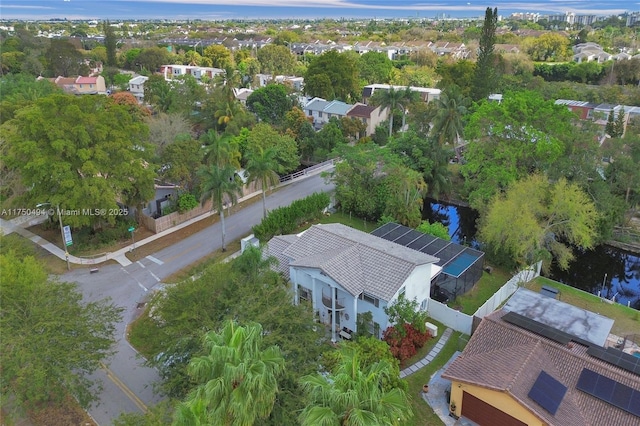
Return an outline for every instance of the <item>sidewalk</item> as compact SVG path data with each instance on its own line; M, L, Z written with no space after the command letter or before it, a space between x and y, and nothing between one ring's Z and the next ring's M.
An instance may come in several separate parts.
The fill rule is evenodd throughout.
M97 265L105 262L109 260L114 260L122 266L127 266L133 263L126 257L126 253L138 247L142 246L211 216L218 213L216 211L210 211L166 230L134 243L126 246L114 252L107 253L103 256L95 258L86 258L69 255L68 259L71 264L84 265ZM21 216L9 221L0 219L0 229L4 235L6 235L14 232L32 241L62 260L66 260L66 253L59 247L24 228L36 224L38 220L42 220L47 218L47 216L31 217ZM306 173L294 179L289 180L278 185L278 187L282 187L320 173L327 170L331 169L334 165L327 164ZM238 199L238 203L252 198L261 195L262 191L257 191Z
M114 260L122 266L127 266L133 263L126 257L126 253L131 251L136 248L142 246L211 216L218 213L214 210L193 218L171 228L124 247L114 252L109 252L102 256L95 258L86 258L69 255L69 262L73 264L84 265L97 265L110 260ZM62 260L66 260L66 253L59 247L26 229L19 225L27 222L31 224L33 221L25 220L23 216L10 221L0 220L0 227L5 235L12 233L16 233L30 240L43 248ZM260 190L238 199L238 203L244 201L258 195L262 195ZM17 225L14 221L18 221Z
M439 340L436 344L431 350L423 359L412 365L400 371L400 378L404 378L412 374L418 370L424 367L432 361L439 353L444 346L448 341L451 335L453 330L448 327L443 333Z

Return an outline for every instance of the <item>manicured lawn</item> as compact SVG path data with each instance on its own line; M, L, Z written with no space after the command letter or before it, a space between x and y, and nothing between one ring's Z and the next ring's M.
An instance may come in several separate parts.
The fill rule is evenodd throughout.
M484 272L481 278L470 291L463 295L457 297L454 302L447 304L451 307L460 307L462 312L469 315L473 315L477 310L481 306L501 287L510 279L512 275L493 266L491 273Z
M449 340L437 356L431 363L405 379L408 383L409 394L412 399L411 403L414 413L414 418L404 426L438 426L444 424L439 417L423 399L421 395L423 384L428 383L433 374L434 374L447 363L456 351L464 349L460 344L460 339L461 333L457 332L453 332Z
M420 348L414 356L406 360L400 367L401 370L416 363L426 356L439 340L439 336L435 338L430 338L425 344L422 348ZM441 335L447 327L444 325L430 318L427 320L438 327L438 334Z
M640 311L619 304L603 302L596 296L591 294L544 277L538 277L525 287L536 292L544 285L554 287L560 290L559 299L564 302L594 312L612 319L615 321L612 329L612 333L620 336L637 333L640 328Z
M323 216L317 223L325 224L334 223L340 223L345 225L359 230L365 232L369 233L380 226L373 222L368 222L360 218L338 211L338 212L328 215Z

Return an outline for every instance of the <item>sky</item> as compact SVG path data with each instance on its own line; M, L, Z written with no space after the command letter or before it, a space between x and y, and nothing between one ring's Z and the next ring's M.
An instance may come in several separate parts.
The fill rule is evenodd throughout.
M507 16L514 12L534 12L545 14L572 12L577 14L610 15L633 11L640 11L640 1L602 0L544 0L522 1L495 0L489 4L472 0L247 0L0 0L0 19L51 19L56 18L77 19L173 19L177 20L192 19L212 20L227 19L254 19L297 18L301 19L342 18L430 18L444 14L454 17L482 17L486 7L497 7L500 15Z

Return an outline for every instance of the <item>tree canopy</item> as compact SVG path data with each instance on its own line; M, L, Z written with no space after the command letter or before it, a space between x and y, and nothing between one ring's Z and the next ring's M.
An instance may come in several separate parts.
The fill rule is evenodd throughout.
M358 68L354 57L345 53L341 53L331 50L320 55L314 58L308 67L305 76L305 93L311 96L323 97L332 101L334 97L346 101L359 98L358 87Z
M77 211L103 209L107 212L118 208L117 201L126 199L128 194L138 194L142 201L152 199L155 170L149 163L151 151L147 142L148 129L141 118L131 115L126 106L118 105L107 97L56 95L39 99L31 105L18 111L13 119L3 124L0 131L8 143L7 165L18 170L23 184L31 189L23 194L23 201L27 206L47 202L64 209ZM98 224L103 221L114 223L117 216L79 214L65 217L65 223L74 227Z
M96 399L94 384L88 376L100 367L102 362L112 354L115 341L116 325L120 319L121 311L107 300L84 303L74 284L60 282L49 277L40 264L31 256L19 256L13 251L4 251L0 256L2 307L0 326L2 333L3 349L0 353L0 385L3 395L10 393L15 396L18 404L32 408L39 403L59 401L72 394L85 409Z
M511 184L505 194L495 196L481 220L479 231L480 240L486 243L493 251L505 251L522 266L528 266L541 260L545 261L546 268L552 259L564 270L574 257L571 246L587 249L594 245L598 215L594 204L591 199L578 185L567 182L564 178L552 183L543 174L535 174Z
M251 112L255 113L260 120L275 125L280 125L283 123L286 113L290 111L294 104L292 99L289 95L287 89L284 85L274 83L255 90L247 99L247 107Z

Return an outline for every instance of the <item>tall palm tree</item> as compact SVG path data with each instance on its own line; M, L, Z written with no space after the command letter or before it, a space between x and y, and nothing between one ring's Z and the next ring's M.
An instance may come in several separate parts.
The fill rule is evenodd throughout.
M456 156L459 160L459 151L460 135L463 134L464 128L462 119L467 113L467 107L469 103L469 98L465 97L457 86L453 85L444 90L441 94L439 99L435 101L437 106L437 110L433 122L432 134L442 145L451 144L456 152Z
M345 351L343 358L335 373L324 376L319 374L302 377L302 385L311 403L301 412L299 419L303 426L331 425L354 426L358 425L377 426L397 425L411 417L413 413L406 393L399 388L383 389L383 384L390 375L392 370L390 364L384 359L362 370L357 354L353 351Z
M226 235L224 208L225 201L228 201L231 205L235 204L242 189L242 184L235 172L235 167L229 164L219 166L215 164L202 167L198 173L202 183L202 200L203 202L209 198L212 200L212 210L216 208L221 218L222 238L222 252L226 251L225 239Z
M279 183L279 177L275 170L278 166L275 149L271 148L264 149L266 150L261 149L251 152L248 156L246 167L249 182L255 182L259 183L262 191L263 211L263 218L267 216L266 203L266 191Z
M417 94L408 87L397 90L392 86L387 90L379 90L375 92L371 100L371 104L378 106L384 109L388 107L389 113L389 137L391 137L393 129L394 113L399 110L402 112L403 121L402 126L403 128L405 124L406 110L408 105L416 99Z
M272 410L278 390L277 378L284 370L284 359L278 347L274 346L261 350L263 327L255 322L242 327L228 321L220 333L210 332L205 335L204 344L206 355L193 358L188 367L188 374L197 385L189 394L184 402L179 405L176 411L174 424L178 426L214 425L252 426L259 420L267 418Z
M240 168L240 161L241 154L238 148L231 143L231 136L227 134L220 134L212 129L200 137L200 140L203 144L205 148L205 161L206 163L215 165L220 167L229 164L237 168Z

